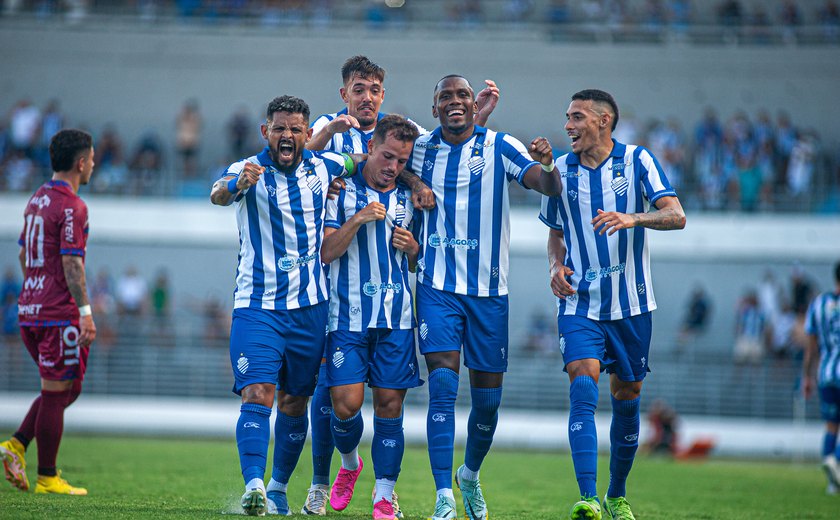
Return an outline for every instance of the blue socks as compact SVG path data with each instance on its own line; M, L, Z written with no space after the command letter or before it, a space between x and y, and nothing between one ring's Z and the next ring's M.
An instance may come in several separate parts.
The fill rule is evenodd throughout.
M347 454L353 452L358 446L360 442L364 428L364 424L361 412L358 412L353 416L345 420L339 419L334 412L331 415L332 436L336 447L340 453Z
M429 407L427 417L427 438L430 463L435 483L436 489L452 488L452 472L455 431L455 404L458 387L458 374L451 369L439 368L432 371L428 376L429 390Z
M405 447L403 425L403 417L393 418L381 418L374 415L374 434L371 449L372 460L376 479L387 479L391 481L396 481L399 475Z
M242 474L245 482L247 483L256 478L262 480L265 474L267 455L270 439L270 422L271 408L256 403L242 403L240 410L240 416L236 426L236 437Z
M594 414L598 401L598 388L594 379L588 376L579 376L573 380L570 386L569 438L572 458L579 487L581 497L588 498L597 497L596 481L597 469L597 433L594 418Z
M334 446L331 428L331 421L332 409L329 388L322 384L325 364L322 364L319 376L319 383L312 398L310 408L310 419L312 434L312 455L313 471L312 484L329 485L331 460Z
M833 434L826 432L823 439L823 445L821 454L823 458L831 454L835 454L835 446L840 451L840 446L837 446L837 434Z
M638 446L638 440L640 428L639 398L631 400L618 400L611 396L612 408L612 419L610 433L611 448L610 467L610 481L607 496L612 497L621 497L626 496L626 480L632 467Z
M308 418L307 414L297 417L292 417L278 411L275 423L275 444L272 474L273 479L283 484L287 484L303 450L308 428Z
M498 410L500 405L502 393L502 387L495 388L471 388L471 395L472 405L467 428L468 433L465 456L465 466L470 470L477 472L490 449L498 420Z

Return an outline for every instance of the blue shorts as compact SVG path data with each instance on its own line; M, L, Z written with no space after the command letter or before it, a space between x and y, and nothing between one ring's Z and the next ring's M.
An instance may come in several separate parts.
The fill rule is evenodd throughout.
M509 311L508 296L477 297L437 290L425 285L417 283L415 299L419 325L419 345L421 354L451 351L460 351L463 345L464 365L468 368L486 372L501 373L507 371L508 359L508 321Z
M558 315L558 327L561 351L566 365L573 361L584 359L600 359L602 369L611 374L615 373L622 382L642 381L650 370L649 365L649 354L652 326L651 313L647 312L630 318L607 321L598 321L578 316Z
M831 385L819 386L820 410L822 419L828 422L840 423L840 387Z
M370 329L364 332L355 332L339 330L330 332L327 340L328 348L326 378L328 386L338 386L366 382L372 387L396 389L405 389L419 386L423 383L420 378L415 350L414 330Z
M247 386L259 383L271 383L292 396L312 396L315 387L320 363L323 356L328 309L328 302L323 302L315 305L293 310L234 309L230 340L230 356L235 382L233 391L238 394Z

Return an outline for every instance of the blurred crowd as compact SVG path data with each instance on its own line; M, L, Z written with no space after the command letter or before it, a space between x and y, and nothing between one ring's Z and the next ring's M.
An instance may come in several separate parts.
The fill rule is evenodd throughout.
M803 25L822 26L828 36L837 37L840 32L840 9L836 0L809 2L807 6L794 0L713 0L582 0L574 2L566 0L355 0L340 2L333 0L102 0L5 0L5 14L32 13L40 17L64 16L70 21L79 21L91 14L118 15L132 15L143 21L151 22L163 17L177 18L184 21L203 20L207 22L256 20L265 25L291 24L305 22L315 27L328 25L333 21L364 21L371 26L402 25L410 21L428 20L443 21L445 26L455 25L474 27L489 22L499 23L546 22L557 24L604 23L613 26L642 26L649 29L668 28L676 29L696 25L709 25L765 27L795 27Z
M202 299L186 298L176 307L173 303L173 297L169 275L166 269L159 267L150 279L141 274L135 266L129 266L115 278L107 268L101 268L90 276L87 283L97 329L97 346L105 351L126 337L129 344L149 337L154 344L161 346L174 346L180 337L187 338L188 343L197 343L202 346L226 346L230 328L230 311L219 297L209 294ZM17 299L21 289L19 270L7 265L0 283L0 307L3 337L10 343L19 341Z
M752 116L740 111L723 121L713 108L707 108L701 120L686 129L680 119L638 121L631 112L623 114L615 135L618 141L645 145L659 159L686 207L692 210L734 211L837 211L839 206L837 188L840 183L840 147L823 144L816 130L794 124L789 115L782 110L774 116L762 109ZM173 119L172 143L164 140L158 130L148 130L132 145L125 143L115 123L106 123L100 128L87 128L84 122L68 120L56 99L41 108L24 98L17 102L0 122L0 191L29 192L51 176L48 147L50 137L62 127L71 126L85 128L94 134L96 171L89 189L94 193L137 195L206 194L206 188L225 166L258 150L257 117L242 105L232 112L226 123L227 144L224 151L202 149L202 114L197 100L187 100ZM512 202L531 202L534 194L513 193ZM557 137L554 145L559 152L569 147L565 137Z

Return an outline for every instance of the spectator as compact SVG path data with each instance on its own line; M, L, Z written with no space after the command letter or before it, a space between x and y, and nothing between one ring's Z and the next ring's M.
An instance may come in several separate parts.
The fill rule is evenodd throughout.
M231 157L225 161L228 165L239 158L247 156L247 152L251 150L250 142L252 134L259 127L251 118L247 108L244 105L239 107L235 113L231 116L227 126Z
M504 7L504 21L513 23L521 26L531 14L534 8L534 0L507 0Z
M766 320L758 305L757 297L754 290L748 290L744 295L738 305L736 320L736 334L733 359L738 366L746 364L755 365L761 362L764 357L766 349Z
M196 176L197 172L197 163L200 146L202 126L202 120L196 100L189 100L184 105L176 120L176 142L177 152L181 159L181 173L183 178L192 178Z
M705 333L708 325L711 312L711 303L707 294L702 285L697 284L694 289L689 299L682 325L677 340L677 354L681 355L687 348L691 348L696 341L698 337Z
M122 140L113 124L107 124L104 128L95 148L96 157L95 159L97 174L94 180L94 189L99 192L112 192L123 193L128 181L128 171L125 164Z
M824 34L827 40L836 41L840 35L840 8L835 0L826 0L822 8L818 10L817 18L819 23L823 28Z
M147 305L147 287L146 282L139 274L135 267L129 266L126 270L121 278L117 281L116 290L116 300L118 313L122 316L140 316L145 313Z
M107 348L109 348L115 343L116 337L116 330L114 319L117 309L114 285L107 268L100 268L97 273L90 286L90 299L93 311L97 316L97 345Z
M5 188L10 191L28 191L33 184L36 176L36 172L35 163L28 157L23 149L15 149L2 165L2 169L5 174Z
M737 178L739 193L741 211L748 212L754 212L758 209L760 196L763 191L763 175L761 170L758 166L755 158L757 154L745 154L737 156L738 171Z
M718 12L718 20L721 25L736 27L742 25L742 8L741 3L737 0L725 0L719 4L717 12Z
M20 335L20 330L18 324L18 304L17 300L21 287L21 282L17 275L16 269L10 266L5 269L2 283L0 286L0 320L2 320L2 334L5 340L11 342L19 339Z
M814 175L815 164L817 152L817 143L816 136L811 132L801 132L796 142L792 148L786 175L788 191L795 198L801 199L806 195L810 194L811 190L811 182Z
M647 417L651 430L650 436L643 446L643 451L650 454L662 454L672 456L676 454L678 443L678 418L677 413L662 400L657 398L651 405Z
M40 110L32 104L30 100L26 99L21 99L12 110L10 116L10 132L12 148L23 152L27 157L31 157L38 140L38 133L41 117Z
M793 311L798 317L804 317L808 307L814 295L814 285L807 276L800 263L796 262L793 266L791 272L791 300Z
M153 314L156 318L165 318L169 316L171 311L170 296L170 291L168 275L165 269L160 269L157 274L151 292L151 302Z
M58 100L52 99L48 103L44 110L43 115L40 121L40 127L39 138L36 151L36 159L38 163L38 167L44 169L50 168L49 143L53 136L65 126L65 119L60 110L60 104Z
M143 136L130 162L131 178L131 191L135 194L147 191L154 183L159 182L160 175L163 165L163 160L162 147L160 143L160 139L153 130Z
M525 341L523 350L529 355L541 359L545 356L556 356L559 352L559 347L556 326L552 321L541 309L537 308L531 315L528 327L528 335Z

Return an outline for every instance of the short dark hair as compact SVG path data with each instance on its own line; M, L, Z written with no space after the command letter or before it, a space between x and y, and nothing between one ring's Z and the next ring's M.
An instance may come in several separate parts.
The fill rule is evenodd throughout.
M384 83L385 74L385 70L373 62L365 56L357 55L346 60L341 69L343 84L346 84L353 77L357 75L365 79L377 79L380 83Z
M55 134L51 139L49 147L50 160L53 171L58 172L64 172L72 170L75 163L81 155L88 153L93 145L93 140L91 135L85 131L74 129L64 129Z
M604 91L596 89L586 89L576 93L571 97L572 101L577 100L590 100L596 102L605 103L609 105L613 113L613 119L611 127L611 130L615 131L619 116L619 110L616 102L612 95Z
M310 110L308 104L303 100L293 96L285 95L274 98L268 105L266 112L266 118L269 122L271 120L275 112L285 112L293 114L302 114L307 122L308 123L310 115Z
M433 96L435 99L439 90L440 84L444 81L448 79L455 78L459 78L464 80L467 84L474 95L474 90L471 84L467 78L459 74L450 74L443 77L436 83Z
M838 262L835 266L834 271L835 277L835 281L836 283L840 283L840 262Z
M384 117L377 122L372 138L377 143L383 143L389 134L397 140L405 142L414 142L419 136L419 132L416 126L406 118L397 114L391 114Z

